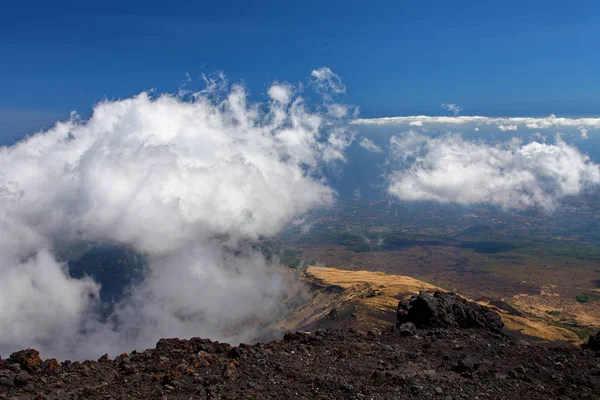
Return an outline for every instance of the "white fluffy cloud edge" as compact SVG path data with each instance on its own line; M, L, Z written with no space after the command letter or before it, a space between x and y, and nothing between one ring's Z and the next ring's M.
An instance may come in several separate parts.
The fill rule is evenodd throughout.
M333 100L345 90L340 78L326 67L313 71L308 85L321 95L322 104L309 106L300 93L308 86L275 82L267 91L269 99L265 104L251 103L243 86L226 84L223 76L207 80L207 89L194 93L151 95L144 93L129 99L99 102L88 121L74 117L9 147L0 147L0 342L1 355L26 347L36 347L47 357L83 359L153 346L158 338L199 336L231 342L252 341L258 321L268 320L279 312L282 298L292 287L274 265L244 242L271 236L311 209L329 206L336 196L321 174L322 166L345 160L344 151L354 138L343 121L352 109ZM66 262L57 257L57 249L82 243L110 243L123 246L145 256L148 265L142 281L134 284L105 321L98 317L100 285L90 278L76 279L69 276Z
M583 142L600 131L600 118L569 118L552 115L540 118L526 117L499 118L479 116L413 116L366 119L355 119L350 123L359 127L376 127L392 133L388 149L386 181L388 193L398 199L409 201L423 200L464 204L488 204L510 209L526 209L533 208L548 212L554 211L565 197L579 195L598 188L600 181L600 166L572 142ZM372 139L364 138L367 145L360 145L371 152L374 147L381 148ZM459 106L443 104L445 108L457 115L460 110ZM494 135L494 129L500 130L501 135Z
M560 200L568 196L579 195L593 188L597 188L600 183L600 167L577 148L565 142L558 137L553 145L534 141L524 144L518 137L505 142L490 144L481 140L470 141L457 134L446 134L434 137L412 131L394 136L390 139L390 153L388 159L391 170L388 175L388 192L400 200L431 200L445 203L452 202L465 205L476 204L489 204L511 209L537 208L549 212L555 210Z

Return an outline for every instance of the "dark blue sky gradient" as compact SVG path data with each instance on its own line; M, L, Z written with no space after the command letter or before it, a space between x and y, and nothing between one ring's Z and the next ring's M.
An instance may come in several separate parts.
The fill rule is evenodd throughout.
M547 0L489 2L477 1L232 1L97 1L5 1L0 8L0 138L3 142L68 115L74 109L85 115L102 98L122 98L153 88L160 92L176 92L188 72L196 83L202 74L223 70L231 81L243 81L258 101L273 80L300 82L316 67L328 66L342 77L348 89L345 102L360 105L362 117L422 114L444 114L439 105L445 101L462 105L467 115L513 116L568 115L599 115L600 105L600 2L592 1L571 2Z

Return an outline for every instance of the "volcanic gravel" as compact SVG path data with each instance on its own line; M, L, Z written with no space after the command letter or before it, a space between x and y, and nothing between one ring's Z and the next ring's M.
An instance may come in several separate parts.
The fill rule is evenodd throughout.
M419 330L412 337L391 326L387 332L365 334L351 330L333 330L285 334L285 339L262 344L233 346L196 338L188 340L161 339L154 349L121 355L112 360L105 356L96 361L72 362L40 361L35 350L21 351L0 362L0 398L13 399L255 399L504 399L600 399L600 353L569 345L552 345L526 342L480 329L452 329L438 328Z

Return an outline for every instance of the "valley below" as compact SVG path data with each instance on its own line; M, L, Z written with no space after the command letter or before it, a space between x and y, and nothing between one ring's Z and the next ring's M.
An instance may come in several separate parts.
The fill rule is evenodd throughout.
M467 399L478 398L509 399L514 397L579 399L599 397L600 349L582 349L600 329L600 263L597 210L587 211L590 206L576 206L566 216L549 218L535 214L510 214L499 210L446 207L414 209L363 202L346 202L324 215L312 215L308 227L298 223L274 238L247 244L290 282L289 291L280 301L279 311L265 319L251 318L237 326L228 326L226 335L249 329L258 333L250 343L218 343L205 338L160 339L154 348L102 356L97 361L44 359L33 349L2 355L0 362L0 399L75 399L142 398L146 399L291 398L355 399L422 398ZM120 246L83 244L58 251L73 278L91 277L101 284L101 321L107 321L119 300L147 274L144 257ZM503 325L502 331L484 328L437 324L405 328L399 322L399 303L437 292L451 293L474 310L490 310Z
M370 271L372 279L378 273L411 278L420 282L423 287L437 287L458 293L468 298L497 308L505 317L515 321L514 330L549 340L581 341L600 328L600 212L595 198L576 200L554 215L509 212L488 207L469 208L447 205L386 205L380 202L346 201L316 220L307 231L290 230L279 236L274 246L285 250L283 259L290 265L297 267L311 265L356 272L359 277ZM328 273L329 280L335 285L335 274ZM307 268L309 275L318 269ZM402 294L396 293L391 296L398 299ZM529 328L522 325L526 320Z

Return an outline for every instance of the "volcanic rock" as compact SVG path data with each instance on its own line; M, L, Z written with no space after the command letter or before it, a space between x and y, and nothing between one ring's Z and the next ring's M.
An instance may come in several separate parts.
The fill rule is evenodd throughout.
M31 372L37 369L42 365L42 361L37 350L33 349L26 349L11 354L8 360L11 362L19 364L21 368L27 371Z
M229 345L198 338L188 340L170 339L160 341L156 348L107 361L61 362L53 368L42 367L29 372L12 362L0 361L0 399L118 399L125 398L186 400L191 398L208 399L298 398L345 399L504 399L525 398L533 400L559 398L582 399L600 399L599 361L591 351L582 351L574 346L531 343L524 347L517 340L482 329L467 330L460 328L421 328L418 336L402 336L400 329L388 329L373 335L365 335L357 331L338 329L288 334L285 340L233 348ZM569 367L557 368L557 361ZM435 305L439 317L442 309Z
M397 310L397 326L409 322L413 323L419 328L451 327L470 328L480 328L499 333L504 325L499 315L487 307L465 299L454 293L436 291L433 295L423 291L414 296L408 301L400 301Z
M590 349L597 352L600 351L600 331L595 334L589 336L587 343L585 343L583 347L586 348Z
M416 334L416 327L414 323L410 322L406 322L399 325L398 330L401 336L412 336Z

